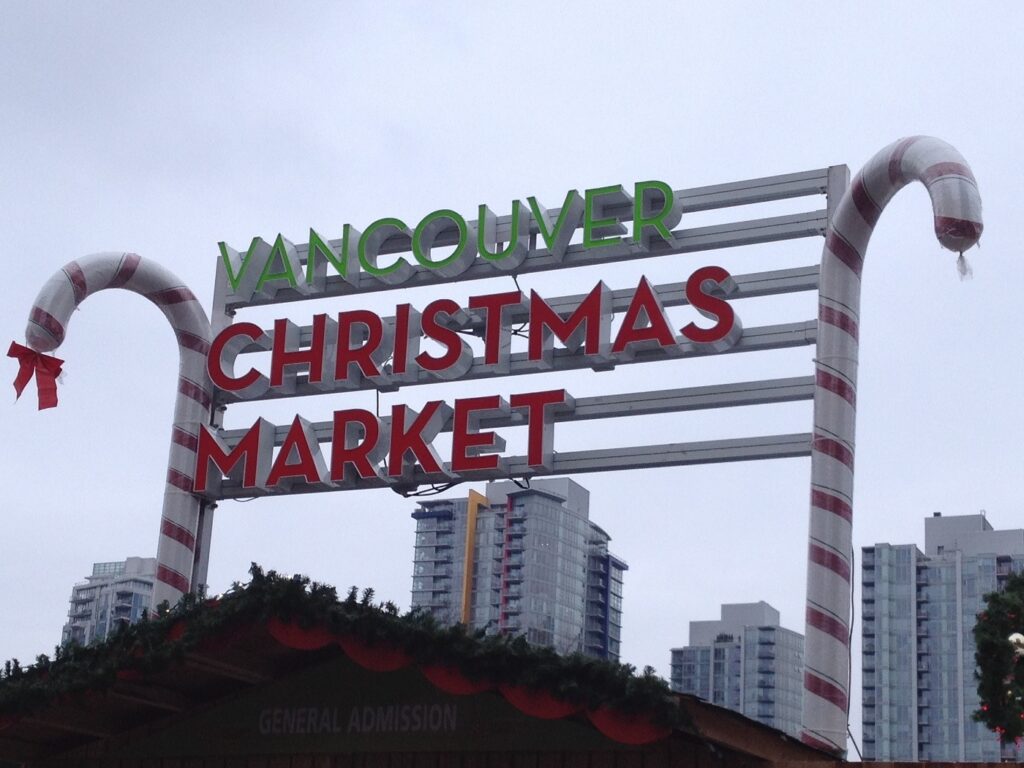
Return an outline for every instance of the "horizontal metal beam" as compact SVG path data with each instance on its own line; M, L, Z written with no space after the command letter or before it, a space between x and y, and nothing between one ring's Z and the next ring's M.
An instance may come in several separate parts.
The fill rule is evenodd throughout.
M763 351L809 345L816 343L817 321L809 321L771 325L744 329L742 337L734 346L723 352L684 351L678 347L679 354L669 355L660 350L640 350L630 359L617 360L615 365L621 365L734 353ZM498 372L486 366L482 357L474 358L472 366L466 374L460 377L460 381L490 379L523 375L594 368L594 361L585 355L565 349L554 349L550 371L539 371L535 361L529 361L525 352L511 354L508 372ZM260 396L243 400L247 402L380 389L390 391L369 381L364 380L353 388L321 389L310 385L304 376L298 376L294 392L289 393L273 388ZM392 388L441 383L438 379L421 370L415 381L404 382ZM215 397L219 404L228 404L244 401L233 394L218 390Z
M818 289L820 266L814 265L802 267L732 276L738 290L729 296L730 301L814 290ZM653 288L664 307L685 306L689 304L685 294L686 281L658 285ZM576 294L568 296L545 298L545 302L557 313L566 316L577 308L587 294ZM622 313L627 310L635 294L635 288L611 290L611 308L614 313ZM503 314L504 326L519 325L529 320L529 310L525 307L509 307ZM482 312L466 309L471 321L468 330L478 335L483 333L484 319ZM304 347L310 346L312 335L311 325L300 326L299 344ZM255 353L265 351L263 347L254 343L241 351L245 353ZM273 339L273 329L263 329L267 339ZM394 318L382 318L385 325L392 322Z
M649 257L687 253L824 235L827 225L827 210L819 209L814 211L693 228L676 230L672 245L657 240L647 248L628 240L598 248L586 248L581 244L571 244L566 250L562 259L558 259L545 248L533 250L513 272L518 275L569 267L595 265ZM250 301L229 301L226 305L227 311L244 307L339 296L344 296L495 277L505 274L492 265L479 260L456 278L448 278L414 263L411 277L399 286L385 283L363 272L358 273L356 286L336 274L326 278L323 290L307 295L288 288L278 291L273 298L254 296ZM408 250L408 238L404 237L405 247L395 247L394 252ZM295 246L301 260L304 250L308 246ZM444 244L443 233L434 242L438 247ZM341 248L340 240L331 242Z
M813 399L815 380L813 376L769 380L740 382L725 384L576 398L573 412L555 412L550 415L551 420L557 423L724 408L792 402ZM492 429L525 425L525 415L516 411L506 416L485 417L480 419L480 429ZM318 443L331 442L333 435L333 422L313 422L312 429ZM227 445L233 448L246 433L246 429L221 430L220 435ZM282 445L291 424L275 425L274 446ZM442 432L451 432L452 426L450 419L442 428Z
M473 479L483 481L609 471L635 469L666 468L691 465L784 458L806 457L811 455L811 435L807 433L749 437L718 440L556 453L551 471L542 473L530 467L525 456L509 457L506 471L496 470L474 474ZM351 490L380 487L393 487L399 491L409 491L422 485L429 485L433 482L414 475L408 483L402 486L393 486L378 478L361 481L354 485L334 488L294 486L289 489L288 493L322 492L336 490ZM219 498L248 498L254 495L250 489L242 490L235 481L224 481Z
M632 469L664 468L689 465L811 456L811 435L807 433L776 436L743 438L709 441L570 452L555 455L552 474L569 474ZM524 456L509 461L509 475L529 477L529 469Z
M823 194L827 192L828 169L815 170L681 190L677 194L682 197L684 212L701 211Z

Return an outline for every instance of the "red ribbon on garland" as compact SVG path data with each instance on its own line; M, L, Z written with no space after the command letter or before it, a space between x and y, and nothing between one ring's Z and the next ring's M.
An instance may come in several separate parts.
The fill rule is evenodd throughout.
M56 380L62 371L63 360L56 357L44 354L12 341L7 356L18 360L20 365L19 372L14 382L16 399L20 397L31 378L35 374L37 385L39 411L58 405Z

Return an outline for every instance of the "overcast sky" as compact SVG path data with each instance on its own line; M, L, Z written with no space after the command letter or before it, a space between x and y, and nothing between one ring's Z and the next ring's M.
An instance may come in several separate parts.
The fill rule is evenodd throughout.
M879 149L905 134L928 133L954 143L974 169L985 205L983 247L970 253L975 279L961 283L952 256L934 241L928 197L920 185L901 192L881 218L864 269L854 544L923 542L923 518L935 511L966 515L984 508L995 528L1021 527L1021 329L1015 287L1024 284L1019 226L1022 195L1019 4L859 3L853 11L822 3L763 4L571 3L207 3L203 4L6 2L0 5L0 233L4 247L0 335L21 342L32 301L46 279L70 259L101 250L135 251L174 270L209 308L219 240L241 249L255 235L305 242L310 226L331 237L389 215L412 221L446 207L471 215L482 201L504 214L511 199L532 195L556 207L568 190L657 178L679 188L848 164L854 172ZM174 335L159 311L135 294L108 290L85 301L58 354L67 360L58 409L37 412L34 391L1 407L0 657L28 660L58 643L71 588L96 562L155 554L177 367ZM803 631L809 458L577 477L591 492L591 517L611 533L613 550L627 561L623 660L668 674L669 648L686 644L688 621L718 617L719 603L766 600L781 611L783 625ZM338 585L374 586L379 597L409 606L415 503L383 489L222 504L216 515L210 574L214 592L245 578L250 561ZM631 371L410 389L381 397L384 407L476 392L504 394L564 385L575 395L812 373L810 347L792 352L633 366ZM811 430L811 404L803 404L558 429L556 450ZM759 248L709 252L520 279L524 289L555 295L586 292L601 278L613 288L633 287L642 273L659 282L682 281L697 267L719 263L737 274L819 261L821 238ZM258 412L279 423L299 414L316 421L343 407L373 407L372 395L305 398L229 411L229 426L247 425ZM814 296L735 303L745 326L813 318ZM360 306L392 314L395 296L283 305L246 316L261 323L285 316L306 325L313 313ZM413 303L513 288L506 278L409 294ZM855 643L853 697L859 703L859 643ZM4 357L0 377L13 382L18 366ZM729 213L739 219L801 208ZM722 219L684 215L683 227Z

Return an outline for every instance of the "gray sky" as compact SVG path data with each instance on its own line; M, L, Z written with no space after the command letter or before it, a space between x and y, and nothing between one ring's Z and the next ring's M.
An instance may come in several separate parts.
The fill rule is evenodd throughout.
M172 269L210 307L218 240L242 248L256 234L304 242L310 226L330 236L390 214L414 221L440 207L470 213L483 201L502 214L511 199L534 195L555 207L567 190L657 178L679 188L845 164L855 171L881 147L906 134L929 133L955 144L974 168L986 209L982 249L970 252L974 281L959 282L952 257L933 240L928 198L920 185L900 193L879 222L864 272L854 544L922 541L925 515L986 512L995 527L1020 527L1021 331L1013 286L1024 284L1017 225L1021 198L1020 8L1017 4L860 3L854 11L820 3L749 4L565 3L465 4L222 3L182 5L9 2L0 4L0 226L4 244L3 335L21 342L28 310L44 281L69 259L104 250L133 250ZM0 656L29 660L58 642L71 586L98 561L155 553L177 364L173 333L155 308L127 291L108 291L88 299L75 315L60 355L68 361L58 409L37 413L34 392L0 409L3 526L0 541ZM630 563L625 596L624 660L668 674L669 647L686 644L688 620L716 618L719 603L766 600L781 610L783 624L802 632L809 459L580 477L592 493L592 517L612 534L614 551ZM209 581L215 591L245 577L249 561L338 585L374 586L380 598L409 603L414 504L388 491L364 491L223 504L217 514ZM810 430L810 403L558 431L556 449ZM613 288L632 287L641 273L658 282L682 281L697 267L719 263L736 273L818 262L821 240L727 252L712 252L522 279L523 287L552 295L583 292L602 278ZM811 372L812 348L785 353L637 366L630 372L562 377L574 396ZM371 397L337 395L234 409L228 425L249 424L257 412L281 423L297 413L318 421L340 407L372 407ZM384 404L549 387L553 379L542 376L477 386L422 387L384 397ZM810 318L815 301L807 298L735 303L745 326ZM245 319L308 322L313 313L357 306L388 311L394 296L354 302L307 302L253 313ZM413 302L512 288L506 278L412 295ZM859 702L859 644L854 645L854 701ZM0 370L9 387L17 364L5 358Z

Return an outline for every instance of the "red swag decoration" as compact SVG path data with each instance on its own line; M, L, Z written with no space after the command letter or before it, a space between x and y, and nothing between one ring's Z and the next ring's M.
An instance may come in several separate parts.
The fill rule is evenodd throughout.
M56 378L60 375L64 360L38 352L13 341L6 356L19 360L20 368L14 382L17 400L34 374L37 382L38 406L40 410L54 407L58 404Z
M268 623L268 630L271 636L284 646L297 650L317 650L335 641L334 635L323 626L318 626L307 628L303 628L295 624L288 624L273 616Z
M456 695L467 695L480 693L489 690L494 687L492 683L480 680L473 680L467 677L457 668L437 665L426 665L421 667L421 671L425 678L441 691Z
M338 643L351 659L367 669L378 672L392 672L407 666L412 663L411 657L403 650L382 645L370 645L352 636L342 636L337 639Z
M168 641L175 641L179 640L184 636L187 626L185 619L177 619L171 626L168 631L166 636Z
M508 702L524 713L534 717L545 719L558 719L566 717L580 711L582 706L564 701L553 696L545 691L537 691L518 686L508 685L500 685L499 690Z
M353 661L366 669L377 672L391 672L409 666L413 661L409 654L400 648L372 644L350 635L335 635L322 625L306 628L284 622L275 617L269 620L268 629L271 636L284 646L297 650L315 650L336 642ZM586 710L586 715L595 727L608 738L628 745L643 745L668 737L672 731L669 727L658 725L645 716L629 714L602 707L595 710ZM497 687L504 698L524 714L541 719L559 719L584 711L584 706L564 701L543 690L532 690L521 686L501 684ZM442 692L458 695L469 695L487 691L496 687L491 682L469 679L456 667L434 664L418 667L424 677Z
M670 728L654 724L649 718L620 712L603 707L595 710L588 710L587 715L593 724L606 736L621 743L636 745L647 744L669 736L671 732Z

